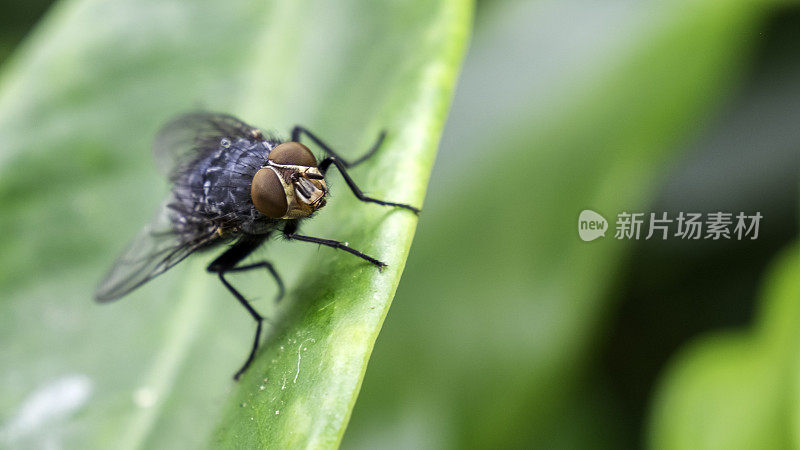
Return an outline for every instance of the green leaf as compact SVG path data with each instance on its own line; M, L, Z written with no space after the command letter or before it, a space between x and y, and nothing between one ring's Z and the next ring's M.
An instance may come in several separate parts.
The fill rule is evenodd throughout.
M610 13L606 5L559 2L510 2L496 7L474 35L432 181L425 215L391 314L378 343L344 445L349 448L425 448L624 448L628 423L621 423L623 408L592 371L614 307L614 284L631 241L614 239L613 231L594 242L581 242L575 230L580 210L590 208L603 214L612 227L619 212L647 212L654 191L703 123L712 118L740 78L763 17L754 3L705 1L640 3L626 14ZM503 172L501 191L518 195L519 201L497 202L497 190L475 180L484 180L487 165Z
M234 281L275 324L254 364L237 385L230 378L247 353L255 324L204 267L214 254L197 256L116 303L101 306L90 302L94 283L124 244L149 218L169 188L154 168L148 146L158 126L175 114L199 107L233 113L254 124L285 134L297 122L317 132L346 157L360 156L383 128L388 131L387 141L376 157L351 173L361 187L375 197L421 205L470 26L471 4L454 0L395 3L390 1L213 2L76 0L59 2L0 73L0 200L4 208L0 241L0 342L0 446L132 447L179 448L208 445L253 447L334 446L340 441L357 395L370 353L400 278L418 219L410 212L357 202L338 175L330 177L334 196L320 215L302 229L304 233L343 240L390 265L382 272L345 253L300 243L272 243L258 256L274 261L291 290L279 309L270 301L275 291L265 274L241 275Z
M798 432L798 381L800 377L800 303L800 254L795 244L781 256L765 279L760 313L756 323L750 329L722 332L700 338L681 352L666 372L656 395L650 420L649 441L652 448L665 449L717 449L796 448L800 442Z

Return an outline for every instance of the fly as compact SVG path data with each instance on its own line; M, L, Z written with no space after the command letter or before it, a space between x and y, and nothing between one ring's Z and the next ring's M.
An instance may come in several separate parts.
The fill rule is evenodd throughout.
M172 184L172 190L150 223L140 231L103 277L95 292L95 299L102 303L120 298L179 263L194 252L216 248L226 243L233 243L207 266L207 271L216 274L224 285L257 323L254 341L247 359L233 377L237 380L251 363L258 348L264 319L226 278L228 273L262 269L272 275L278 287L278 301L285 293L284 285L272 264L266 260L241 266L242 261L265 242L272 233L279 232L287 239L319 244L345 251L380 268L386 264L351 247L345 242L298 234L299 224L325 206L328 189L325 179L328 168L336 167L355 196L361 201L406 209L418 214L420 210L407 204L384 201L364 195L346 170L365 161L376 153L385 137L383 132L368 152L356 160L349 163L305 127L294 126L290 141L285 142L229 115L212 113L192 113L179 117L166 125L156 136L154 150L156 161ZM326 154L319 164L310 149L299 141L304 135Z

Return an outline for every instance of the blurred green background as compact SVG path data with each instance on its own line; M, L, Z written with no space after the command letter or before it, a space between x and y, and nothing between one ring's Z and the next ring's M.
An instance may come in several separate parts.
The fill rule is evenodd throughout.
M797 246L800 136L800 7L790 2L479 1L473 32L406 270L371 359L342 447L348 448L797 448L800 444L800 333L800 271ZM578 213L590 207L612 221L618 212L760 212L764 218L756 241L616 241L611 236L586 244L575 233ZM0 21L0 63L6 63L47 8L50 2L3 3ZM11 411L0 410L0 429L11 420ZM13 341L14 330L5 328L1 336Z

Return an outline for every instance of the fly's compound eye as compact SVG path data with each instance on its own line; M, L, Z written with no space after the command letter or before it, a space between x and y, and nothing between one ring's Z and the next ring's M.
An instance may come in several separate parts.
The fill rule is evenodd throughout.
M267 217L276 219L284 217L288 211L287 197L282 183L279 177L275 171L269 168L261 168L255 175L251 187L251 198L256 209L261 213Z
M269 154L269 160L275 163L283 165L291 165L311 167L316 167L317 163L316 159L311 151L304 145L298 142L286 142L275 147Z

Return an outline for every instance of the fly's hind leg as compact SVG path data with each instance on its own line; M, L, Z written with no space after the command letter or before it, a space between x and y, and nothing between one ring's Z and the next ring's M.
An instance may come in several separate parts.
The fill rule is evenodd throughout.
M279 302L285 296L285 287L279 275L272 264L267 261L259 261L259 262L242 266L238 266L230 268L224 271L224 273L243 272L261 268L265 268L275 281L278 288L278 294L276 295L275 302Z
M247 236L241 239L206 267L209 272L216 273L223 284L256 321L257 327L252 347L247 359L240 369L234 374L235 381L245 372L252 362L259 346L264 318L252 307L247 299L236 289L230 283L225 277L225 273L246 271L261 268L266 268L276 281L279 289L278 300L284 296L284 284L270 262L264 261L237 267L236 265L256 249L268 236Z

